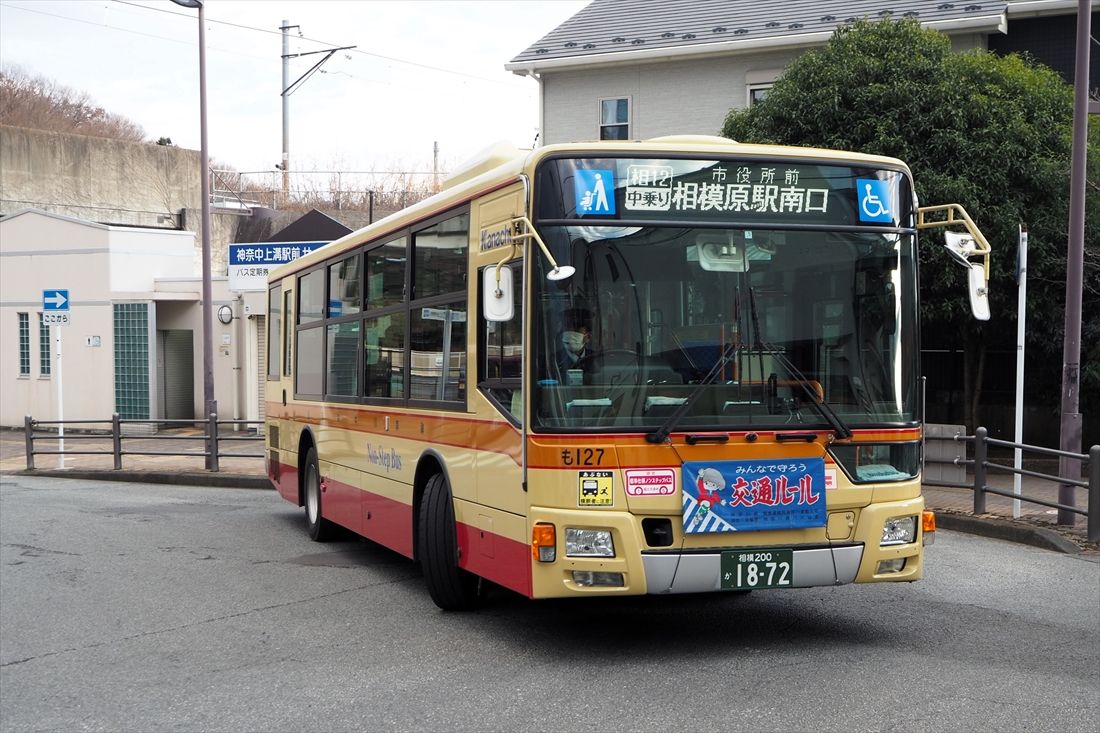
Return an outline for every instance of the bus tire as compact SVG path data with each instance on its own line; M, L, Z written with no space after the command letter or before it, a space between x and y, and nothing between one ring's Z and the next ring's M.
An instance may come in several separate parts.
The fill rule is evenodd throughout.
M418 553L429 593L435 605L446 611L470 610L478 604L478 577L458 567L458 552L454 511L451 493L445 477L437 473L428 480L420 504L418 522Z
M311 447L307 454L304 473L304 501L309 535L312 540L318 542L326 542L333 538L336 528L331 522L322 517L322 501L321 480L317 455L315 448Z

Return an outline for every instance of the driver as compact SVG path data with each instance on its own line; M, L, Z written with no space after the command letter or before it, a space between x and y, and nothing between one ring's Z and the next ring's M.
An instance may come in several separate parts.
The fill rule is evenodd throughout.
M556 359L559 370L563 376L570 370L580 370L587 373L595 367L596 352L592 345L592 323L591 314L583 308L571 308L563 315L563 326Z

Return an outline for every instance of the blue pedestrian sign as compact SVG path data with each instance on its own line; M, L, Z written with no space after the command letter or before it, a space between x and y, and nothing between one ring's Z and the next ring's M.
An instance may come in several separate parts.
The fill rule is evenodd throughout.
M615 198L615 182L614 169L577 169L575 173L574 185L576 211L578 215L616 215Z
M42 306L44 312L68 312L70 308L69 289L52 289L43 291Z

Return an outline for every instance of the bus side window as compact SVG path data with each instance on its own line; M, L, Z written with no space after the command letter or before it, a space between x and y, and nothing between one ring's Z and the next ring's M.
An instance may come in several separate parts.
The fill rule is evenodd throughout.
M283 376L291 376L292 372L292 346L295 320L293 311L294 293L292 289L287 289L283 295L283 322L284 326L282 330Z
M276 284L269 289L267 325L267 349L266 360L268 380L278 380L280 376L281 353L283 328L282 321L282 284Z

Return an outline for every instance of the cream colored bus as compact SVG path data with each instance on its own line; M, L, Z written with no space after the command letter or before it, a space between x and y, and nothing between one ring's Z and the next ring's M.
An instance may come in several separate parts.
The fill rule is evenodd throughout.
M304 509L311 538L323 542L338 525L420 562L431 598L443 609L470 608L490 583L532 598L743 591L921 579L923 549L935 528L921 495L921 398L918 355L917 233L925 227L952 229L948 250L969 271L975 316L985 317L989 247L961 208L954 205L918 210L909 169L899 160L827 150L744 145L720 138L679 137L553 146L525 153L496 147L450 179L441 193L287 264L270 274L267 397L268 474L281 496Z

